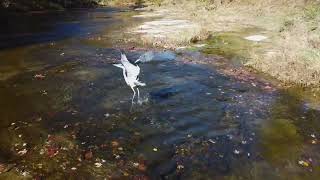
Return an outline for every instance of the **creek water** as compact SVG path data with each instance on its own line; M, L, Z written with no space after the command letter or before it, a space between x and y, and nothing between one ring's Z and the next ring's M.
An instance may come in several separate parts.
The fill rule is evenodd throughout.
M318 179L320 174L319 160L320 156L318 137L320 128L320 112L316 108L312 108L291 91L278 90L266 82L256 82L257 78L250 76L248 81L223 73L223 67L216 65L222 61L218 58L212 58L213 63L207 64L189 63L185 58L193 57L198 59L203 57L199 51L184 51L176 54L176 58L170 53L157 50L157 59L140 64L141 71L140 80L148 85L140 88L142 104L131 104L132 91L124 82L121 70L111 65L119 60L120 32L131 23L139 21L131 17L134 12L108 8L93 9L39 14L26 14L22 18L13 16L11 20L7 18L5 28L1 27L0 76L0 161L1 179L172 179ZM149 50L146 46L143 50L125 50L129 60L134 60Z

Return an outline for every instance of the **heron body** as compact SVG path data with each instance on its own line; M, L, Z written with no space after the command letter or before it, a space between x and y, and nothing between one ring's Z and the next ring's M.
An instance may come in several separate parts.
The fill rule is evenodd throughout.
M137 65L133 64L127 59L126 55L121 53L121 63L119 64L113 64L113 65L122 69L123 71L123 76L126 83L131 88L133 92L132 103L133 103L136 93L134 88L138 89L137 90L138 96L138 101L140 97L138 86L145 86L146 84L139 81L138 75L140 74L140 67ZM139 60L135 61L136 62L140 61Z

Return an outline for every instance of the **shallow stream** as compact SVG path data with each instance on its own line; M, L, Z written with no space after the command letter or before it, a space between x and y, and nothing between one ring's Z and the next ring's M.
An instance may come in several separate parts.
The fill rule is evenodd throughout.
M320 179L320 155L318 139L320 135L320 111L307 105L304 101L289 91L278 90L272 84L262 80L257 76L240 71L235 75L226 72L228 60L204 55L197 51L183 51L175 54L176 59L168 58L173 52L163 52L163 50L152 50L158 54L154 60L140 64L141 71L140 80L148 85L140 88L142 104L131 104L132 91L125 83L120 69L111 65L120 59L119 48L123 42L119 42L118 32L122 31L129 23L137 23L137 19L131 17L133 12L116 9L103 8L94 10L82 10L52 14L32 14L16 21L25 23L11 23L7 25L8 30L1 30L0 71L0 173L0 179L190 179ZM144 49L124 48L129 60L134 60L149 50L146 46ZM212 63L193 63L185 59L211 58Z

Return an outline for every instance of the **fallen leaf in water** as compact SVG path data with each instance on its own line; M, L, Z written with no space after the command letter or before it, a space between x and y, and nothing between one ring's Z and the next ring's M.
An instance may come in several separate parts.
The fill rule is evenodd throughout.
M98 168L102 166L102 163L97 162L95 163L94 163L97 168L98 166Z
M24 176L28 176L29 174L29 172L25 171L24 172L23 171L21 175Z
M18 155L22 156L23 155L27 153L27 149L23 149L23 150L18 151Z
M134 135L138 136L141 135L139 132L134 132Z
M146 171L147 167L146 168L145 164L141 163L139 163L138 169L141 171Z
M132 180L149 180L150 178L144 175L137 175L133 176Z
M102 144L101 143L100 148L105 148L109 145L105 144Z
M39 175L37 175L32 179L37 180L42 180L43 178L43 176Z
M177 164L177 169L180 170L184 169L184 166L179 164L178 166Z
M40 168L40 170L43 166L43 164L39 163L41 164L37 164L38 168Z
M240 154L240 151L236 149L234 150L234 154Z
M39 153L41 155L43 155L45 151L43 150L45 149L41 149Z
M116 147L120 145L119 144L117 141L112 141L111 143L112 147Z
M115 158L118 159L120 158L120 155L114 154Z
M133 163L134 168L135 167L138 167L139 165L139 163Z
M6 170L6 166L4 164L0 164L0 174Z
M92 159L93 155L92 151L87 151L84 156L85 160L89 160Z
M272 87L268 85L264 87L264 88L268 90L268 89L272 89Z
M58 148L50 146L48 147L47 148L47 155L51 158L55 156L59 153Z
M40 91L42 95L46 95L49 94L45 91L47 90L41 90L43 91Z
M40 79L40 80L45 78L45 76L41 74L36 74L35 76L34 74L34 78L39 79Z
M299 160L298 163L300 165L305 167L309 167L309 162L303 160Z

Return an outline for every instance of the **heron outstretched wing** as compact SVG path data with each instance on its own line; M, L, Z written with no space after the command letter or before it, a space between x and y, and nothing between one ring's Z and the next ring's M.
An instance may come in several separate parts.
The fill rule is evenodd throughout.
M112 65L118 67L122 69L125 67L121 64L114 64Z
M121 62L124 67L125 68L128 75L128 77L137 77L140 73L140 68L137 66L136 66L130 62L127 58L125 54L121 54Z

